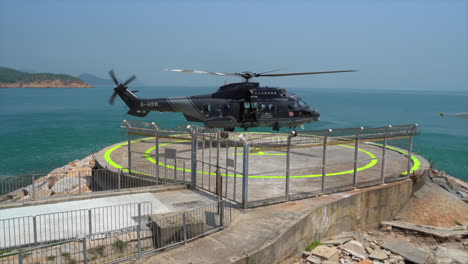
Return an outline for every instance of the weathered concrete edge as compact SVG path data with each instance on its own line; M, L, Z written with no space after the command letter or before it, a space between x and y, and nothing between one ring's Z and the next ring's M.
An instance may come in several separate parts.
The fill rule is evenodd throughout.
M48 198L50 199L33 200L21 202L14 202L10 203L0 204L0 210L5 209L27 206L31 206L47 204L51 204L72 201L101 198L131 194L146 193L156 193L160 192L182 190L186 189L186 185L171 185L169 186L165 186L143 187L139 188L123 189L116 191L110 191L92 192L85 194L68 196L54 197Z
M405 180L359 190L345 192L340 194L342 197L327 203L309 212L287 227L284 230L276 239L266 244L261 248L254 252L250 252L245 256L238 256L237 261L233 262L237 264L256 263L276 263L291 256L299 256L307 245L314 241L319 241L345 231L351 231L357 229L369 229L375 227L383 220L391 218L397 215L402 207L409 199L412 193L413 185L411 179Z

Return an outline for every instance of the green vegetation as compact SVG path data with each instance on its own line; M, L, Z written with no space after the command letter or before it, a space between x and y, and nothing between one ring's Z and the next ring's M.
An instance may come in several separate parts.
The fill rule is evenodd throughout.
M126 242L125 242L121 240L116 240L116 241L112 243L112 247L118 251L121 252L123 252L125 248L126 250L127 245Z
M70 82L82 82L82 80L76 77L64 74L41 73L37 73L31 74L4 67L0 67L0 82L7 83L12 83L21 82L25 83L45 81L50 81L59 80L65 82L65 83Z
M104 255L105 246L104 245L100 245L94 248L90 248L88 251L90 254L97 255L101 257L105 256Z
M75 259L71 258L71 254L67 252L62 252L61 255L67 262L69 264L73 264L77 263Z
M319 241L315 241L313 242L308 246L304 249L307 251L311 251L317 247L317 246L324 245Z

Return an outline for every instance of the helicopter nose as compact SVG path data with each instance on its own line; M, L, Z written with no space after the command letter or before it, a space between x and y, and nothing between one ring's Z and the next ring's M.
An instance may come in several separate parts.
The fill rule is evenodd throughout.
M320 119L320 112L317 110L312 110L311 112L311 116L313 117L315 121L319 121Z

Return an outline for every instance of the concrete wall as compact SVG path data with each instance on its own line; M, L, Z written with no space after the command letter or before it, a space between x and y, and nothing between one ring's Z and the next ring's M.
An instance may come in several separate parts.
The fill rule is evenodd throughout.
M409 199L412 193L413 185L412 180L406 180L359 190L344 192L334 200L312 211L294 223L281 235L275 240L267 244L261 249L251 255L240 260L234 263L277 263L282 260L294 255L300 255L308 244L314 241L321 241L334 235L340 234L341 232L359 229L367 230L378 226L381 221L393 218L397 215L403 206Z

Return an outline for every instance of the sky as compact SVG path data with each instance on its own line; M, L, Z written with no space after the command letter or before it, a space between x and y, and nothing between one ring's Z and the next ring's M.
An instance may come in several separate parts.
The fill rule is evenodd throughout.
M66 0L58 1L44 0L38 1L0 0L0 66L37 72L67 73L76 76L86 72L105 78L112 68L122 80L133 74L144 84L162 86L220 86L225 80L233 83L240 78L189 74L161 71L165 68L177 68L224 72L262 72L279 69L283 72L300 72L358 69L356 73L345 73L256 79L264 85L292 88L336 88L426 90L468 90L468 0L430 0L278 1L217 1L213 0L185 1L76 1Z

